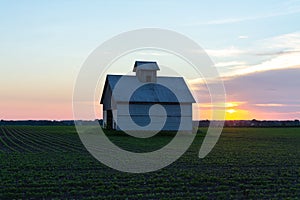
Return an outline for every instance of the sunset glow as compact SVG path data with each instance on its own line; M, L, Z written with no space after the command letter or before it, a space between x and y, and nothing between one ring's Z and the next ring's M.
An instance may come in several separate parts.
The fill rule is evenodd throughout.
M226 110L226 120L250 120L251 118L250 114L249 116L249 111L240 109L228 109L230 110Z
M115 6L119 3L97 1L91 4L81 1L72 2L66 1L60 4L50 1L33 2L21 1L17 3L10 1L2 1L0 7L0 15L2 19L0 23L2 30L0 34L1 69L0 90L0 119L9 120L44 119L56 120L73 119L72 102L72 94L76 79L81 67L93 50L118 34L133 30L149 27L172 30L189 38L203 48L213 62L215 68L224 84L227 102L211 105L210 92L207 87L214 88L214 81L194 74L195 69L186 63L189 59L179 56L175 58L166 53L146 51L124 60L114 58L117 64L110 72L118 74L125 74L132 70L132 64L135 59L157 60L158 64L166 63L179 76L184 77L199 102L193 108L193 120L200 120L211 119L211 109L226 113L226 119L294 120L300 118L300 95L299 91L300 79L300 31L299 27L300 5L298 1L275 1L271 3L266 1L244 3L237 1L226 1L226 5L218 6L214 1L187 3L183 1L172 2L172 10L167 2L146 1L121 3L123 6ZM95 92L99 96L95 100L95 118L102 118L102 111L99 102L102 90ZM157 76L169 76L169 71L162 66ZM141 8L147 8L147 12L136 17ZM212 66L204 63L201 69ZM99 80L99 86L105 84ZM210 12L214 7L214 15Z
M201 104L197 107L199 110L199 116L193 116L194 121L195 120L199 120L197 119L203 120L205 119L212 120L212 111L213 109L220 113L225 113L225 119L228 120L251 120L255 118L255 115L252 113L260 113L257 111L255 112L251 110L250 105L249 105L245 102L231 101L233 102L219 103L217 104L213 106L213 105L209 103L205 103ZM217 120L221 120L218 117ZM249 107L248 109L246 108Z
M230 109L225 111L228 112L226 113L232 114L236 112L238 112L234 109Z
M245 109L246 103L247 102L240 102L234 101L236 102L227 102L226 105L226 109L225 107L226 113L226 120L250 120L251 118L250 113L249 111ZM241 108L242 107L244 108Z

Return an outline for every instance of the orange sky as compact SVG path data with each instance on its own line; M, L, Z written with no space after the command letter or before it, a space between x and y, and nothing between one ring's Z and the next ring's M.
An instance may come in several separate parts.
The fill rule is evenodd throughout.
M300 5L299 1L282 1L276 0L271 3L267 1L249 1L246 7L244 1L227 1L217 6L214 1L186 3L185 1L173 1L170 10L170 4L163 1L129 1L118 7L114 1L96 1L91 4L84 1L68 1L58 4L52 1L36 1L32 2L24 1L0 1L0 14L1 18L0 23L0 53L1 57L0 62L1 73L0 84L0 119L13 120L42 119L58 120L67 119L73 119L72 104L73 87L81 67L92 51L111 38L127 31L149 27L172 30L191 39L201 46L212 60L224 81L227 99L227 104L236 103L219 109L226 109L226 119L291 120L300 119L300 33L299 29ZM209 105L210 99L202 84L196 83L193 87L200 100L198 107L199 116L194 119L210 119ZM168 62L173 68L176 63L188 75L195 76L191 69L181 64L185 63L179 55L181 63L177 60L171 59L165 54L153 54L149 57ZM101 109L98 103L101 93L95 103L96 117L101 119ZM115 68L115 72L123 74L128 73L121 70L127 65L123 63ZM141 8L147 8L147 12L137 16Z
M296 69L288 70L277 70L269 72L259 73L231 79L224 81L226 91L227 101L224 105L215 105L215 109L220 111L225 110L227 120L250 120L254 119L261 120L292 120L300 118L300 107L299 103L300 95L299 90L295 89L300 85L298 76L300 70ZM41 79L39 84L31 84L26 86L26 82L19 81L19 84L0 88L0 118L7 120L26 120L31 119L40 120L45 119L56 120L73 119L72 102L72 86L71 81L62 88L59 81L49 85ZM213 107L210 102L210 96L206 87L201 84L196 83L191 87L193 91L194 95L198 95L200 102L194 106L193 120L202 120L211 119L211 108ZM102 108L96 100L95 103L95 118L102 118ZM96 98L100 100L101 90ZM290 78L287 83L282 80ZM269 74L266 78L264 74Z

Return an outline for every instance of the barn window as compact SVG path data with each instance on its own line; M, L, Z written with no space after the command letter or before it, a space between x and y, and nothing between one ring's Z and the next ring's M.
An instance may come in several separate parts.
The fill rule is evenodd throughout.
M146 82L151 82L151 76L147 75L149 76L146 76Z

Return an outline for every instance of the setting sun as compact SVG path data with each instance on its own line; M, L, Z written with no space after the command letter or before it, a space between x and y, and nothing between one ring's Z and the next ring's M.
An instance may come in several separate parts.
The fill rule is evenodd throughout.
M234 109L228 109L230 110L226 110L226 112L231 114L236 112L236 110Z
M237 109L229 109L227 110L226 111L226 120L244 120L251 119L250 114L251 113L247 110Z
M248 110L242 109L239 107L243 104L245 104L245 102L227 102L225 107L226 116L226 120L239 120L250 119L250 115Z
M213 108L214 110L224 114L225 111L225 119L228 120L247 120L255 118L252 115L253 112L249 109L248 108L247 102L230 101L230 102L213 104L209 103L206 103L200 104L194 107L194 110L198 110L199 112L194 114L194 119L212 119L213 115ZM222 120L221 118L217 120Z

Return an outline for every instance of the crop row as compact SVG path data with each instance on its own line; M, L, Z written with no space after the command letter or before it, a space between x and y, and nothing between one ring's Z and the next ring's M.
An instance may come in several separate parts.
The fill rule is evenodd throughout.
M187 152L179 159L166 168L151 173L139 174L132 174L116 171L102 164L91 156L83 147L74 127L41 127L19 126L0 127L1 140L0 145L1 178L0 189L0 199L83 199L141 199L145 198L152 199L184 199L188 198L197 199L295 199L300 196L300 153L299 148L300 138L299 129L226 129L211 153L203 159L198 159L198 154L204 135L199 134ZM112 140L125 147L138 146L137 140L122 136L112 136ZM152 141L161 144L167 142L171 138L159 137ZM140 144L139 148L144 147L148 148L149 144L139 139Z
M0 152L44 152L42 151L49 152L73 152L77 152L86 151L81 143L79 138L76 134L68 135L56 133L50 133L45 130L34 130L36 129L31 130L15 127L8 127L0 126Z

